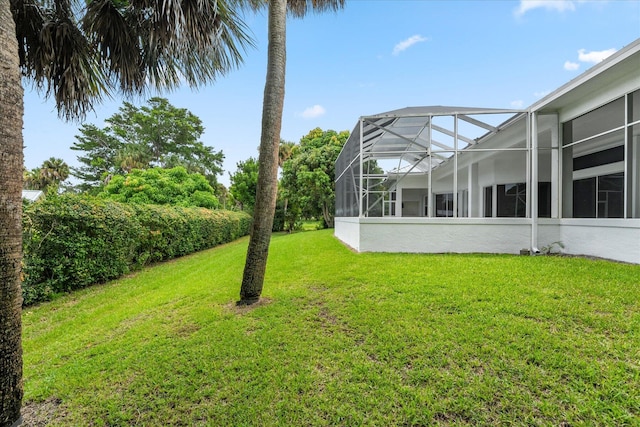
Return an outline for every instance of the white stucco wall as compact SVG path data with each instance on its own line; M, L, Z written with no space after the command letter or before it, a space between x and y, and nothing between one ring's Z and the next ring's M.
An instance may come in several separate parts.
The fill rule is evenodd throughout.
M359 218L353 217L336 217L334 223L334 235L343 242L343 243L359 252L360 250L360 223Z
M506 253L517 254L522 249L529 248L531 244L531 224L529 219L511 218L507 219L495 218L388 218L335 218L335 236L347 245L361 252L465 253ZM560 241L564 246L563 253L575 255L584 255L640 264L640 219L608 219L604 220L590 219L540 219L538 226L538 249Z
M346 244L362 252L403 252L426 253L518 253L521 249L529 247L531 228L529 221L525 219L519 219L433 218L388 218L361 218L359 226L359 243L355 243L354 218L336 218L335 236Z
M565 247L563 251L569 254L594 256L621 261L640 264L640 219L564 219L555 221L558 225L559 235L557 241L561 241Z

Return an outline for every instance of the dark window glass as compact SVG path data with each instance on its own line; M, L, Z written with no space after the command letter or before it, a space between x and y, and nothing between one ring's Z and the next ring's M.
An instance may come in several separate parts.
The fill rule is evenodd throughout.
M522 183L518 183L514 184L497 185L497 217L526 217L526 184Z
M574 218L622 218L624 215L624 173L616 173L597 177L593 177L574 181L573 186L573 214Z
M563 145L578 141L619 127L624 125L624 116L625 105L624 96L599 108L583 115L573 120L563 124Z
M484 217L491 217L493 216L492 209L492 196L493 190L492 186L487 186L489 187L484 187Z
M598 218L623 218L624 198L624 173L618 173L599 177L598 178Z
M624 146L620 146L600 151L586 155L574 158L573 161L573 170L575 171L589 168L622 161L624 160Z
M551 217L551 182L538 182L538 217L547 218Z
M435 201L436 213L436 217L453 217L453 193L447 193L445 194L436 194Z
M596 177L583 179L573 181L573 218L592 218L596 217L595 205L596 183Z

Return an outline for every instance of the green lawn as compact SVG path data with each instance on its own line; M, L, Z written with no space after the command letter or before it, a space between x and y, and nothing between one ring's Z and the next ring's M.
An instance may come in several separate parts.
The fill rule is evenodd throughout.
M508 425L603 426L640 425L640 267L578 258L470 255L355 254L334 239L330 230L273 236L263 302L259 307L236 309L247 239L150 268L127 278L88 289L24 311L25 416L52 425L185 425L239 426L364 425Z

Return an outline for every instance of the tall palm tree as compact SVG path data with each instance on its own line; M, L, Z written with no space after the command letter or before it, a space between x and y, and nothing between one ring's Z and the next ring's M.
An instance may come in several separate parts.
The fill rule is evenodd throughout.
M20 81L18 51L14 23L11 14L9 0L0 0L0 96L0 175L1 189L0 194L0 332L0 364L2 371L0 378L0 426L10 426L20 418L20 407L23 394L22 383L21 310L22 301L20 272L22 249L21 223L22 211L21 199L23 158L22 122L23 118L23 92Z
M21 202L23 151L22 131L23 97L20 72L55 100L60 116L69 119L80 118L105 96L115 91L127 94L140 94L150 85L160 90L174 88L185 82L192 87L210 82L241 64L243 49L252 44L239 13L247 0L87 0L0 0L0 160L0 302L0 415L0 427L10 426L19 421L22 395L21 306L20 273L22 241L21 224Z
M278 165L281 169L283 165L292 155L295 146L295 142L289 142L281 140L279 146L278 161Z
M29 171L29 170L24 169L23 174L23 188L30 190L42 190L45 186L42 181L40 168L35 168Z
M241 286L239 305L249 305L258 301L262 292L277 196L277 179L280 135L284 98L286 59L286 16L288 11L295 17L302 17L310 10L318 11L337 10L344 6L345 0L269 0L268 5L268 61L263 106L261 139L259 153L259 167L254 218Z
M60 158L51 157L44 161L40 169L40 175L45 186L58 185L69 177L69 167L64 160Z

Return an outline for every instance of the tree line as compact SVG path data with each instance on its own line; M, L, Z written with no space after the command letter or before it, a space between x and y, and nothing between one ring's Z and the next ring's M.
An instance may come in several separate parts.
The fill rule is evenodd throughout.
M40 167L23 171L23 188L41 190L53 194L68 192L95 195L102 198L127 203L166 204L172 205L235 209L253 214L256 201L259 162L254 156L237 163L237 170L230 174L231 185L228 189L217 180L222 171L223 153L203 144L199 139L204 131L201 120L186 109L174 107L164 98L154 97L140 108L126 101L117 113L105 120L106 126L101 128L93 124L82 124L71 149L78 152L78 167L70 167L61 159L52 157L44 161ZM278 164L280 170L274 231L298 229L303 218L321 221L324 227L333 227L333 214L335 202L334 163L349 135L347 131L339 132L317 128L312 130L297 143L281 140L279 145ZM65 181L70 177L77 179L75 185Z
M299 143L280 141L279 150L279 165L281 173L278 186L275 221L281 228L273 227L278 230L294 231L299 228L301 220L309 219L321 221L324 228L333 228L335 205L335 162L349 135L348 131L323 130L316 127L300 139ZM248 160L237 162L237 170L230 175L230 193L245 211L252 212L255 204L258 173L258 161L251 156ZM276 222L280 217L282 222Z
M21 189L24 178L23 159L22 117L24 112L22 79L29 81L55 100L59 116L66 119L81 118L105 97L113 93L140 94L150 87L160 90L172 89L184 84L194 88L211 82L241 65L244 48L254 45L240 14L245 10L268 9L268 30L267 75L264 92L257 192L251 235L238 304L252 304L259 300L262 290L277 194L278 146L282 120L286 59L286 16L302 17L309 11L338 10L344 6L345 0L208 0L193 2L174 0L139 2L100 0L81 2L65 0L0 0L0 59L2 78L0 89L0 175L0 328L0 364L4 367L0 380L0 426L19 425L23 391L22 382L21 310L22 218Z

